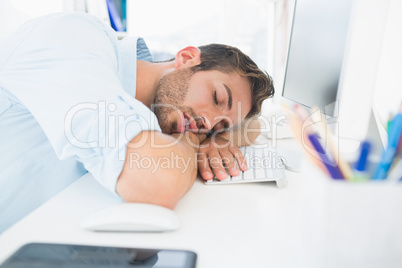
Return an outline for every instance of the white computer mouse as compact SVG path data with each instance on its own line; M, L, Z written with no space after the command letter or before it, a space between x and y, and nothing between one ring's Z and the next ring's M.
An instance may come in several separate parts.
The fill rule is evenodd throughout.
M160 232L177 230L180 226L180 221L175 212L167 208L161 206L141 203L122 203L107 208L90 215L81 222L81 228L93 231L116 232Z

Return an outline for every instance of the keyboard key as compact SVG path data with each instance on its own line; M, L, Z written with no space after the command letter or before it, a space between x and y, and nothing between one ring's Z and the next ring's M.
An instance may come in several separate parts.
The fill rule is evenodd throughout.
M267 171L267 177L274 177L273 171L270 169L265 170Z
M262 158L264 153L264 149L260 147L256 148L254 148L254 154L256 158Z
M253 180L254 178L254 170L251 168L249 168L249 169L243 172L243 179L246 180Z
M262 179L266 177L265 170L263 168L259 168L255 170L257 172L255 172L256 174L255 175L256 179Z
M231 180L234 181L238 181L244 179L242 178L243 172L240 172L239 175L231 177Z
M232 179L230 178L232 177L228 176L224 179L220 181L230 181Z

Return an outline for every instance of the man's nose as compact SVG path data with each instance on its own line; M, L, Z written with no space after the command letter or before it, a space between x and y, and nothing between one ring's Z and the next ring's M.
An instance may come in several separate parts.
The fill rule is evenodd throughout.
M213 122L211 120L207 115L203 114L198 116L194 119L196 120L198 129L204 129L211 130L214 126Z
M207 114L203 113L200 113L200 114L193 116L193 118L195 121L198 129L210 130L212 129L214 124L213 123Z
M230 126L229 125L226 121L221 120L220 122L219 120L218 124L217 122L213 128L214 131L221 131L226 129Z
M222 116L217 116L213 117L203 114L201 114L200 117L200 124L199 128L207 129L208 130L221 130L227 128L228 123L226 121Z

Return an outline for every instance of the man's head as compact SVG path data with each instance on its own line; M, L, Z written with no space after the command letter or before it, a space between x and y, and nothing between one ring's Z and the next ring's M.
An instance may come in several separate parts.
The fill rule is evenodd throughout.
M197 48L193 47L187 47L177 53L175 60L175 69L162 77L156 89L153 108L164 133L184 132L186 130L197 131L201 129L218 131L236 124L247 117L251 117L260 113L263 100L273 96L274 90L272 80L269 75L260 70L252 60L238 49L227 45L213 44Z

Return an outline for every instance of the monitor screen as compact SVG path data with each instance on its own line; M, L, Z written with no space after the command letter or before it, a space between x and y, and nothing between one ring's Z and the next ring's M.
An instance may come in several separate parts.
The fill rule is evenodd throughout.
M284 85L282 96L287 101L300 104L308 108L315 106L320 108L328 115L333 116L339 82L346 46L352 1L348 0L331 0L327 1L317 0L297 0L295 4L294 16L285 76Z

